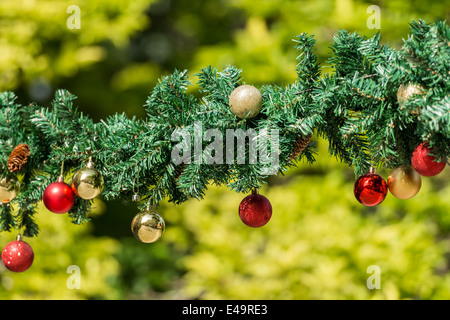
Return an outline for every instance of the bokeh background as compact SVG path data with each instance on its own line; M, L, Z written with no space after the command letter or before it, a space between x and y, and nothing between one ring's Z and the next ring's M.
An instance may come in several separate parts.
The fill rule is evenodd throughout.
M274 211L271 221L260 229L247 228L238 218L237 208L244 195L212 186L202 201L192 200L178 206L164 202L157 209L166 221L166 232L162 240L151 245L139 243L131 234L130 223L137 211L136 204L126 199L109 202L97 201L89 223L79 226L62 216L52 214L43 207L36 218L41 230L38 237L25 239L35 251L35 263L26 273L13 274L0 265L0 299L450 299L450 171L449 166L438 176L424 179L420 194L409 200L399 200L390 195L376 208L362 207L353 196L354 171L328 155L327 142L315 137L317 154L314 166L300 162L287 175L270 178L260 192L271 200ZM70 0L1 0L0 5L0 91L10 90L18 94L23 105L33 101L48 107L57 89L64 88L78 96L78 108L97 121L121 112L140 118L145 116L143 106L157 79L178 69L188 69L192 79L191 94L197 94L195 74L208 65L221 69L230 64L242 69L243 80L256 86L269 83L289 84L295 81L296 53L292 39L303 31L316 36L318 56L325 72L330 72L326 65L330 42L339 28L354 31L369 37L380 31L384 42L399 49L409 33L409 21L421 18L429 22L450 17L450 1L391 0L387 1L337 0L199 0L193 1L171 0ZM381 30L367 29L367 7L377 4L381 9ZM77 4L81 10L81 29L67 29L67 7ZM80 266L81 289L69 289L67 268L72 265ZM370 290L366 285L371 264L380 267L381 288ZM1 233L0 247L15 239L16 233ZM379 171L385 178L389 172Z

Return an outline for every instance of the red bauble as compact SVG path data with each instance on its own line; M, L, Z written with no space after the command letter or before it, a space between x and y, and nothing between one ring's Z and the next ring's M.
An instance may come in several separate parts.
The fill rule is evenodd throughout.
M380 175L376 174L371 170L371 172L361 176L357 180L354 185L354 193L357 200L361 203L366 206L375 206L381 203L385 198L387 194L388 188L387 184L383 178Z
M411 162L414 168L420 175L429 177L434 176L440 173L445 168L446 162L444 161L440 162L436 162L436 158L427 154L432 153L433 149L428 147L427 143L423 142L415 149L412 155Z
M242 221L248 226L256 228L265 225L270 219L272 215L272 208L271 204L267 198L254 192L254 193L244 198L241 202L239 206L239 216Z
M65 213L69 211L72 207L75 200L75 196L70 186L60 180L57 182L51 183L45 190L43 196L43 201L48 210L54 213Z
M18 240L10 242L3 250L1 257L4 265L9 270L15 272L23 272L30 268L34 260L34 252L29 244L21 240L21 238L19 235Z

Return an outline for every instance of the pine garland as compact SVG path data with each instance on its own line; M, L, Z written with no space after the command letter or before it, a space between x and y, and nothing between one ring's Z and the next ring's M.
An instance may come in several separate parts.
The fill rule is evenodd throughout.
M190 163L175 164L170 156L177 142L173 140L173 133L182 129L190 133L192 145L196 144L195 128L217 129L225 135L227 130L253 129L257 132L279 130L279 160L277 172L288 171L299 158L314 163L314 149L308 138L315 132L329 141L329 153L355 169L355 175L366 173L371 166L391 168L410 163L411 155L415 147L425 140L433 147L435 156L446 159L450 154L450 27L442 20L429 25L420 20L411 24L412 33L399 52L382 44L380 34L367 38L342 30L337 33L330 46L332 54L328 61L335 71L331 74L321 74L314 49L315 41L312 35L301 34L294 39L298 52L297 81L285 87L266 85L259 88L263 98L263 108L259 115L251 119L239 119L230 111L228 99L233 90L244 83L241 78L241 69L231 66L219 71L210 66L205 68L198 74L201 98L186 93L190 83L186 71L175 70L172 74L161 78L144 104L147 117L142 121L120 113L96 123L75 107L76 96L65 90L57 90L51 107L41 107L34 103L24 107L17 103L13 92L0 93L0 173L2 177L15 176L21 181L21 191L11 203L0 205L0 231L9 231L14 228L21 228L25 236L35 236L40 231L33 218L46 186L57 180L63 162L66 181L91 158L104 177L105 185L102 196L106 201L121 198L130 200L135 189L139 189L143 207L157 204L166 197L177 205L191 198L202 199L209 184L225 185L237 192L248 192L261 187L268 175L263 173L264 164L238 163L237 158L231 163L207 164L192 156ZM86 221L93 200L77 199L69 215L73 222L79 224ZM414 95L400 106L396 97L399 87L407 84L416 84L426 89L422 95ZM15 170L8 170L8 158L18 145L28 145L30 153L15 155ZM295 157L292 152L299 149L301 143L301 150ZM247 149L244 158L250 157Z

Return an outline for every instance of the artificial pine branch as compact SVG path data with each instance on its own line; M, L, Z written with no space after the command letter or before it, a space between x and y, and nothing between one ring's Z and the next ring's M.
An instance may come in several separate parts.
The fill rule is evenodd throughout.
M191 83L185 71L174 70L173 74L161 78L144 104L147 117L143 120L131 119L124 114L117 114L96 123L75 108L75 96L65 90L58 90L50 108L44 108L33 103L27 106L19 105L13 92L0 93L0 173L2 177L11 176L18 177L21 182L21 191L11 204L0 205L0 230L5 232L19 227L27 237L37 235L39 230L33 217L46 187L57 179L63 163L66 182L70 183L71 174L84 166L90 157L104 177L105 185L102 195L105 200L130 198L137 189L143 201L142 206L155 205L166 198L177 204L192 198L202 199L209 184L225 185L237 192L248 192L261 186L269 175L264 173L265 163L250 164L250 148L243 148L243 160L235 158L230 162L207 164L209 145L195 133L199 130L217 129L225 137L226 130L252 130L269 133L256 149L275 138L270 132L273 128L279 131L279 150L268 147L268 153L279 152L278 172L283 173L293 166L297 160L304 159L310 163L314 163L314 148L309 139L314 132L328 140L330 153L354 169L356 176L366 173L370 166L391 168L409 163L413 149L423 141L428 141L439 158L447 158L450 154L450 28L442 20L429 25L420 20L411 24L412 33L399 52L382 44L380 33L368 38L341 30L336 34L330 47L332 53L328 62L335 71L330 74L321 74L314 49L315 43L314 37L303 33L294 39L298 51L297 82L286 86L266 85L259 88L263 98L263 108L255 118L239 119L231 112L228 99L233 90L244 83L241 77L242 70L231 66L219 71L209 66L197 74L201 97L197 98L186 93ZM174 132L189 133L189 141L183 142L194 147L197 142L203 143L200 156L193 152L182 163L174 163L171 154L178 142L173 140ZM14 172L8 172L7 159L15 147L26 143L30 149L29 163ZM88 221L92 200L77 199L69 215L73 222L78 224ZM396 98L399 87L411 83L425 87L423 95L415 95L400 106ZM214 151L226 155L227 149ZM235 144L233 152L243 147Z

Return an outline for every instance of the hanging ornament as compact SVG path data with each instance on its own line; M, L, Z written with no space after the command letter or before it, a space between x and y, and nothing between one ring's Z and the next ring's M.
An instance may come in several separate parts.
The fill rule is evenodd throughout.
M155 211L148 207L145 211L138 213L133 219L131 225L131 229L134 236L140 241L144 243L152 243L160 239L164 233L165 227L165 223L162 217Z
M387 194L388 189L387 185L385 181L380 175L376 174L373 168L370 168L370 172L359 177L356 181L354 185L354 194L357 200L362 204L366 206L375 206L381 203L385 198Z
M23 272L30 268L34 260L34 253L30 245L22 240L22 236L20 234L15 241L13 241L6 245L2 252L1 258L3 263L8 270L15 272Z
M60 214L68 212L72 207L75 200L75 196L70 186L63 182L63 176L61 175L56 182L51 183L45 190L43 196L43 200L44 204L49 211Z
M392 170L389 175L387 181L388 187L390 192L396 197L400 199L409 199L415 196L419 191L421 187L421 176L416 172L412 166L408 165L401 165L401 166Z
M0 203L8 203L14 199L18 193L20 189L20 184L18 180L13 176L11 176L4 178L0 178Z
M231 111L240 119L249 119L254 117L260 113L262 106L262 96L259 90L253 86L249 85L241 85L233 90L229 98L229 103Z
M79 170L75 173L72 179L72 189L75 194L81 198L87 200L92 199L98 196L102 192L104 185L104 180L102 175L96 168L90 157L86 166L86 167Z
M400 108L404 108L405 103L414 95L425 95L426 93L426 89L420 85L416 84L408 84L406 85L400 85L400 86L397 92L397 100L399 104ZM419 110L412 110L411 113L419 113Z
M243 223L250 227L256 228L264 226L271 219L272 213L272 207L270 201L265 197L257 193L256 189L252 190L252 194L244 198L241 202L239 206L239 216Z
M428 154L433 153L433 148L429 148L427 142L424 142L417 146L412 155L411 162L414 168L420 175L428 177L437 175L442 171L446 165L446 161L437 162L435 157Z

